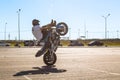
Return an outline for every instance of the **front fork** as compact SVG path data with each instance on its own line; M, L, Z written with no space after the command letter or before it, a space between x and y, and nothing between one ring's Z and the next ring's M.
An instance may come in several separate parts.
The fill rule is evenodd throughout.
M48 49L47 50L49 50L49 56L52 61L54 59L54 55L59 43L58 42L59 42L60 36L56 35L54 33L53 34L50 32L47 40L47 43L48 43ZM53 36L55 37L55 39L53 39ZM56 37L55 36L56 36Z
M54 60L54 55L55 51L54 50L54 46L53 42L51 38L51 33L50 36L48 38L48 49L47 49L49 52L48 56L49 54L49 59L50 61Z

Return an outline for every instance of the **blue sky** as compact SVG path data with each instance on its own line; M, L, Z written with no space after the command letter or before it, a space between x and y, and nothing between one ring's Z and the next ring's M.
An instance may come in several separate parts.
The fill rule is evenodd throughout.
M120 4L119 6L120 1L118 0L0 0L0 40L2 40L4 39L5 29L5 24L7 21L6 30L6 39L8 39L8 35L10 34L10 39L18 39L18 16L17 12L20 8L21 9L20 16L20 23L21 39L32 39L34 38L31 31L32 26L31 21L35 18L40 20L41 25L46 25L44 24L50 23L51 19L55 19L58 22L66 22L68 25L70 29L69 33L64 37L69 37L69 35L71 39L76 39L80 36L84 36L85 34L85 29L84 29L86 26L86 34L87 38L104 38L105 32L105 28L104 24L105 22L103 17L101 16L105 16L110 13L111 14L107 19L107 29L108 33L107 37L110 38L115 38L120 37L120 14Z

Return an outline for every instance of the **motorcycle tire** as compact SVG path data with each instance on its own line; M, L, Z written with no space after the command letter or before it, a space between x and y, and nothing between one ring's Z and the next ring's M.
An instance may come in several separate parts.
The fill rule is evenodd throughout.
M44 54L43 59L44 63L49 66L50 65L54 65L56 63L57 57L55 53L53 53L53 59L51 60L50 58L51 56L49 51L48 51Z
M58 34L62 36L66 35L68 31L68 27L66 23L62 22L58 23L56 26L56 30ZM63 26L64 31L60 31L58 28L62 27Z

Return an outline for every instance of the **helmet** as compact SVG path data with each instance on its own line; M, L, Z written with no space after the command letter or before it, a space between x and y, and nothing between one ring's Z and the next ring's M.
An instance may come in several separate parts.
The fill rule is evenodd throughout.
M40 21L36 19L33 19L32 24L33 26L38 25L39 25L39 23Z

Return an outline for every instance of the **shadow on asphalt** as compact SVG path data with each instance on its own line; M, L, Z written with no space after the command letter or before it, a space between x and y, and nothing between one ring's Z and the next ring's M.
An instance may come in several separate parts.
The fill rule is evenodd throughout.
M56 73L60 73L68 71L64 69L58 69L54 67L56 66L53 65L51 66L42 66L41 68L39 67L33 67L33 70L22 71L18 72L12 76L19 76L30 75L41 74L45 74Z

